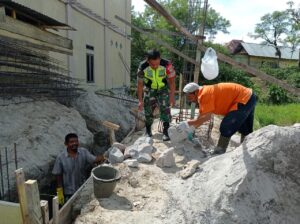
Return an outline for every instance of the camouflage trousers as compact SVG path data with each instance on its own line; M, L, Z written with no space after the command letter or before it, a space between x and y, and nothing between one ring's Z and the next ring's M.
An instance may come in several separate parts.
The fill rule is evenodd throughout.
M160 119L164 122L170 122L171 114L170 114L169 93L168 88L165 88L160 90L148 89L144 91L144 100L145 122L146 126L151 126L153 122L153 112L157 106L158 108L159 106L160 115Z

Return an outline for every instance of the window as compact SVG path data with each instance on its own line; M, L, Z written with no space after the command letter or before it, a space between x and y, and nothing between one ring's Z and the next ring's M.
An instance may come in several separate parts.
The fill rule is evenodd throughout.
M86 45L87 52L86 55L86 66L87 82L89 83L93 83L94 81L94 51L93 53L94 47L90 46L91 45Z

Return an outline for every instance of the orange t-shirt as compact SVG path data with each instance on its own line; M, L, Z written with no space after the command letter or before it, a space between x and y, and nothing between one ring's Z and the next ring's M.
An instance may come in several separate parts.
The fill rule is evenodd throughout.
M246 104L250 98L252 94L252 90L243 86L239 84L231 83L219 83L219 84L203 86L200 90L198 94L198 99L200 110L200 114L213 113L219 115L225 115L231 111L237 110L238 106L236 105L239 103Z

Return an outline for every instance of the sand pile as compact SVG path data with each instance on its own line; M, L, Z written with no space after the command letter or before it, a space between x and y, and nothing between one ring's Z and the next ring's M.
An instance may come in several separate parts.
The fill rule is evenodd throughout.
M260 223L264 224L299 223L300 217L299 211L300 207L300 150L300 126L286 127L268 126L257 131L248 136L243 144L236 148L232 148L225 154L209 158L201 158L197 156L197 150L191 143L185 143L183 147L175 148L174 152L176 163L174 167L161 169L155 165L154 158L152 164L139 164L139 168L128 168L124 163L116 166L122 172L122 180L118 184L114 194L110 198L104 199L94 198L92 184L86 186L85 192L76 204L83 210L74 223L170 223L208 223ZM199 160L200 164L195 174L187 179L182 179L179 174L186 164L193 159ZM170 144L159 141L161 134L155 133L153 146L157 149L153 155L156 159L160 153L169 148ZM141 133L136 133L127 144L132 144Z

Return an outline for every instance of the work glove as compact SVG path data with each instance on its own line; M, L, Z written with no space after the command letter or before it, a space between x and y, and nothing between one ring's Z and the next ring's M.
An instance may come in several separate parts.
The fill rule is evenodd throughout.
M188 140L192 142L193 142L193 132L188 132L187 137L188 135Z
M64 203L64 199L63 188L61 187L59 187L55 190L57 190L58 203L61 205L65 204Z

